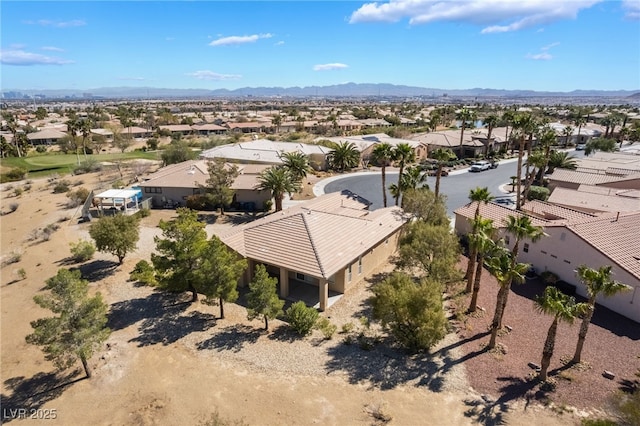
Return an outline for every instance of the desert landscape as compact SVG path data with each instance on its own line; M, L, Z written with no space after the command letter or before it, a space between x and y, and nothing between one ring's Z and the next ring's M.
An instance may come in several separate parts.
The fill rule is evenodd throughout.
M555 391L542 395L527 378L531 371L526 362L538 360L548 322L542 315L540 321L526 321L535 314L529 293L517 291L512 296L506 320L515 330L500 339L507 349L503 355L481 351L489 314L454 320L450 334L428 355L408 356L389 342L381 329L360 318L370 318L369 288L393 269L385 264L371 280L361 282L323 313L339 330L329 341L317 331L305 338L295 337L284 322L275 320L267 333L259 320L248 321L242 297L236 304L225 305L226 319L218 319L218 308L129 282L129 273L139 259L149 259L159 220L174 217L173 210L155 210L143 220L138 248L120 266L112 256L100 252L85 264L69 264L69 243L88 238L88 224L78 222L78 208L67 208L66 194L52 194L50 178L2 185L2 284L0 288L2 316L2 398L3 422L37 423L42 419L18 420L10 409L26 408L54 418L48 424L152 425L215 424L333 424L464 425L468 424L553 425L578 424L582 417L602 415L608 398L620 386L619 379L631 380L639 365L637 329L623 327L610 331L596 323L592 325L585 354L590 363L585 371L568 372ZM63 267L79 267L95 292L99 291L110 306L109 325L113 332L102 349L89 361L94 377L85 380L82 366L58 372L38 348L24 341L32 330L29 322L50 314L33 303L33 296L43 289L44 281ZM73 187L103 188L118 177L115 171L67 177ZM552 368L558 367L561 355L569 354L577 336L576 326L559 332L568 339L559 343ZM491 312L497 284L485 273L480 304ZM208 222L207 231L211 233L240 222L218 217ZM616 371L616 381L604 379L601 374L605 367ZM453 312L457 301L450 296L448 303ZM29 186L18 196L14 188ZM8 257L17 255L19 260L8 264ZM44 228L55 229L42 237ZM9 213L13 202L19 206ZM508 384L501 377L511 377Z

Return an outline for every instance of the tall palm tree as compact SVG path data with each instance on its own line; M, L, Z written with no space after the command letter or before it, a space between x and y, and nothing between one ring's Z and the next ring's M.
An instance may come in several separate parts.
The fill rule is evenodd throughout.
M438 148L432 152L431 157L437 161L436 179L435 190L435 196L438 197L439 195L440 181L442 174L443 168L447 161L453 160L457 158L455 154L450 149L446 148Z
M472 222L472 235L476 234L477 229L475 227L476 222L480 216L480 207L481 203L486 204L494 199L487 186L483 188L477 187L469 191L469 196L470 203L477 202L476 208ZM467 269L465 275L467 282L466 292L470 292L472 288L473 278L477 254L474 247L470 244L469 251L469 255Z
M375 164L381 167L382 188L383 198L383 206L387 208L386 177L386 167L392 164L394 158L394 152L393 148L390 144L386 143L380 143L375 146L372 152L372 156Z
M490 114L484 118L483 122L487 129L487 145L485 145L484 154L486 157L489 153L489 147L492 146L492 133L499 120L496 114Z
M505 227L507 232L515 237L514 244L511 253L511 259L513 263L516 263L519 254L520 244L525 239L532 241L534 243L544 236L546 236L542 227L533 225L530 218L524 215L517 217L509 215L505 221ZM505 308L508 300L509 292L508 290L504 295L503 302L503 312ZM502 317L501 317L497 327L502 328Z
M420 187L428 187L425 183L427 180L427 174L422 171L419 166L411 166L406 168L399 178L398 184L393 184L389 186L391 194L395 197L399 194L403 194L408 190L414 190ZM400 205L403 206L404 202L404 196L401 200Z
M513 122L513 127L517 130L519 147L517 166L517 180L516 209L520 210L522 198L522 192L521 188L522 182L522 171L524 151L526 146L526 139L528 135L531 141L536 125L534 117L529 113L515 115Z
M484 219L481 217L478 218L483 221L478 227L479 231L473 242L475 246L478 255L471 299L467 313L476 312L477 304L485 258L489 258L494 254L499 252L500 248L493 240L496 229L493 226L493 221L490 219Z
M281 158L283 162L283 167L287 169L295 180L299 183L307 176L307 173L310 169L309 161L308 157L304 154L300 152L289 152L281 154Z
M470 110L466 107L462 107L456 114L456 119L461 121L461 132L459 148L459 158L464 158L463 143L464 132L466 128L468 123L473 121L475 117L474 112Z
M609 297L626 290L631 290L630 286L616 281L611 278L611 266L603 266L597 269L593 269L585 265L582 265L577 268L576 272L580 280L586 286L588 297L587 303L588 307L582 321L575 352L571 363L577 363L581 362L581 355L588 330L595 308L596 300L599 294Z
M504 301L510 290L512 283L522 283L525 279L525 274L531 265L524 263L518 263L512 260L512 255L504 248L486 260L486 265L491 274L495 277L500 287L496 299L496 305L491 326L491 337L486 349L493 349L496 344L497 334L500 329L506 303Z
M414 162L416 157L414 152L411 146L406 143L399 143L393 150L393 156L398 165L399 169L399 176L398 191L395 197L395 204L397 207L403 189L402 185L400 181L404 171L406 165Z
M549 286L545 288L543 295L536 298L535 303L537 310L542 313L555 316L549 328L542 353L541 367L538 378L542 381L546 381L548 370L554 350L557 331L559 320L572 324L576 317L586 311L588 307L585 303L576 303L574 298L563 293L555 287Z
M342 142L340 143L331 144L332 151L328 155L328 162L330 167L335 170L341 172L354 168L360 163L360 154L353 142Z
M275 128L275 132L278 133L279 133L280 125L281 127L283 117L279 114L277 114L273 116L271 122L272 124Z
M502 113L501 119L505 124L505 141L509 142L511 135L510 131L509 133L509 128L512 124L515 117L514 112L510 110L507 110Z
M282 205L285 193L291 194L298 191L298 184L288 169L274 166L264 170L258 179L258 184L257 189L270 191L275 201L275 207L277 212L282 210Z
M544 176L547 171L551 153L551 146L556 143L556 135L554 130L549 127L545 127L541 133L539 142L543 150L544 156L544 164L539 174L539 184L542 185Z
M582 115L582 110L579 110L577 114L573 120L574 124L578 127L577 138L576 143L580 143L580 139L581 129L584 124L586 124L586 119Z
M537 150L529 155L526 162L527 167L529 170L528 174L525 179L525 187L523 193L523 205L528 198L529 193L530 189L533 184L535 179L538 174L542 175L545 168L546 160L545 156L543 151Z
M86 119L81 120L79 124L78 130L81 132L82 138L82 145L85 162L87 159L87 155L86 148L87 140L91 135L91 122L88 118L84 118Z
M564 138L564 142L563 146L566 148L567 144L568 146L569 141L574 129L573 128L572 126L565 126L562 131L562 135Z
M81 127L81 123L77 116L73 113L74 114L70 114L69 119L66 124L67 124L67 129L71 139L75 148L76 155L77 159L77 164L80 165L80 159L78 149L77 136L77 132Z

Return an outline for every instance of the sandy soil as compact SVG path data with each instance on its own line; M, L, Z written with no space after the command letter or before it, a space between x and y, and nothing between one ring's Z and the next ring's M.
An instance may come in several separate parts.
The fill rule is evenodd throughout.
M37 347L25 344L25 336L31 332L30 321L49 315L31 300L59 267L68 267L69 243L87 237L87 224L77 224L77 209L67 209L65 194L53 194L46 180L30 182L31 188L18 197L5 185L2 189L2 211L7 214L10 203L19 203L17 211L1 216L1 248L4 261L12 253L21 253L21 260L1 268L1 358L3 422L13 421L10 409L42 409L34 414L57 416L47 424L166 425L198 424L217 411L223 419L261 425L302 424L380 424L374 415L384 413L397 425L439 425L496 424L503 421L513 425L555 425L576 423L576 416L558 413L516 400L497 407L469 386L463 355L457 348L458 335L452 333L442 342L435 357L408 357L384 342L364 351L358 344L344 345L342 335L324 341L317 332L304 340L292 337L283 323L274 320L270 334L260 332L260 321L248 322L242 304L227 304L225 320L217 319L218 308L198 303L189 305L167 295L127 282L128 274L138 260L149 256L159 218L171 218L172 211L156 211L144 220L139 249L118 266L113 257L101 253L81 268L91 281L92 290L100 291L111 306L110 323L113 333L105 345L90 361L94 377L85 381L79 369L56 372ZM359 317L366 314L365 302L371 282L360 283L324 314L336 323L359 322ZM117 175L94 175L68 178L89 188L107 183ZM51 224L60 225L47 241L30 239L36 230ZM226 225L219 220L209 230ZM22 268L27 278L19 276Z

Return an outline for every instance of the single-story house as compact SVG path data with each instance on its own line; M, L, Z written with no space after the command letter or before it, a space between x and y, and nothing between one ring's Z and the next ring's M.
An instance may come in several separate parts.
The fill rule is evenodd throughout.
M59 140L69 135L61 131L49 128L44 129L36 132L26 134L28 140L34 145L43 144L49 145L56 144Z
M226 123L226 127L233 132L248 133L257 133L266 132L271 129L272 125L268 123L254 122L230 122Z
M201 135L220 134L224 134L227 132L227 128L213 123L206 124L200 124L191 126L195 132Z
M200 187L205 185L209 177L207 160L191 160L165 167L154 173L138 184L142 190L144 198L151 198L153 207L184 205L188 197L202 192ZM265 201L271 199L270 191L263 191L255 189L258 184L258 178L261 172L268 168L268 165L258 165L236 164L239 174L231 186L234 191L232 206L241 204L250 206L253 202L253 208L261 209ZM228 163L228 167L233 166Z
M394 147L402 143L409 145L413 150L416 157L416 161L419 162L427 158L428 154L428 149L427 145L419 141L407 139L395 138L389 136L383 133L377 134L330 137L319 137L314 140L318 141L323 140L328 140L335 143L345 143L343 142L353 143L356 149L360 152L361 160L365 160L370 158L376 145L386 143Z
M599 186L622 189L640 189L640 173L632 173L625 176L621 176L617 173L613 174L606 174L606 171L598 173L564 169L556 169L552 174L547 175L548 187L552 192L557 188L577 189L582 185L588 185Z
M187 135L192 134L193 130L192 126L188 125L179 124L177 125L161 125L158 127L160 131L161 130L169 131L172 134L176 134Z
M640 211L640 189L619 189L602 186L584 185L580 185L576 190L560 187L556 187L549 197L547 201L556 205L565 207L581 211L597 214L603 212L627 212Z
M281 157L283 153L298 152L307 155L310 163L313 168L317 170L322 170L326 169L326 158L331 149L321 145L316 145L293 142L283 142L271 141L267 139L260 139L252 141L223 145L206 150L200 154L200 158L204 159L211 158L221 158L227 161L248 164L258 164L281 165L283 162Z
M151 137L152 133L150 130L143 128L135 126L128 126L130 127L125 127L119 132L123 136L127 136L133 138L144 138Z
M330 303L329 294L343 294L353 285L369 276L396 251L400 230L407 218L398 206L368 211L369 202L349 191L328 194L235 228L219 235L220 239L240 256L248 260L248 267L239 284L244 287L251 281L256 264L264 264L271 275L277 277L280 297L287 298L310 289L317 291L317 298L307 303L322 310L327 309Z
M620 213L605 213L598 216L542 202L525 203L526 211L518 212L494 203L480 204L480 216L492 219L500 237L504 238L508 247L512 248L515 239L505 231L505 220L510 215L517 216L525 214L531 218L533 225L543 227L546 235L536 242L522 241L518 261L531 264L538 273L550 271L556 274L559 279L576 286L576 293L587 298L586 286L577 278L575 271L578 266L585 265L596 269L602 266L612 266L612 278L632 287L632 291L623 292L611 297L598 297L598 303L636 322L640 322L640 230L640 212ZM455 212L455 230L460 235L467 235L471 229L470 222L475 214L476 202L458 208Z
M493 151L497 151L508 146L508 143L500 137L496 131L492 132L490 140L485 129L466 129L463 135L462 146L460 144L461 130L449 130L437 132L433 132L416 135L413 139L422 143L427 146L430 152L436 149L451 149L459 158L476 157L487 155Z

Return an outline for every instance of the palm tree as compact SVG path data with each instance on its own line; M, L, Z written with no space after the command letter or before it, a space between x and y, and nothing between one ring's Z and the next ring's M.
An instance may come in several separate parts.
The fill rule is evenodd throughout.
M478 224L478 232L474 238L473 244L474 244L478 256L472 293L469 307L467 311L468 313L475 312L477 304L485 258L489 258L493 254L497 253L500 248L493 240L494 235L496 230L493 226L493 221L490 219L479 218L482 222Z
M548 166L548 173L552 173L557 168L573 170L577 169L577 162L574 156L570 156L568 152L558 151L552 151L550 155Z
M271 191L272 196L275 200L275 207L277 212L282 210L282 205L285 193L291 194L298 191L298 184L288 169L274 166L267 169L260 175L257 189Z
M554 316L553 322L549 327L542 354L541 367L538 378L542 381L546 381L549 364L553 355L558 324L560 320L572 324L575 318L587 310L588 305L584 303L576 303L574 298L563 293L555 287L549 286L545 288L543 295L536 298L535 303L537 310L542 313Z
M566 148L567 144L568 146L569 141L574 129L570 126L565 126L562 131L562 135L564 138L564 142L563 146Z
M78 129L81 133L82 137L82 144L85 161L87 160L86 143L88 137L90 137L91 133L91 124L90 120L87 118L80 121Z
M485 153L484 151L485 158L489 153L489 147L492 146L492 141L491 139L493 131L499 120L496 114L491 114L484 118L483 122L487 129L487 145L485 145Z
M551 146L556 143L556 134L554 130L548 127L545 127L540 136L540 145L542 146L544 154L544 163L542 168L539 174L539 184L542 185L544 176L547 171L551 153Z
M69 115L69 119L66 124L67 124L67 129L76 151L77 162L78 166L80 163L80 159L78 149L77 136L77 132L81 127L81 122L74 113Z
M456 119L461 121L461 132L459 150L459 158L464 158L463 143L464 132L468 122L472 122L474 119L474 113L466 107L462 107L456 114Z
M611 278L611 266L603 266L597 269L593 269L585 265L582 265L577 268L576 272L580 280L586 286L588 297L587 303L588 307L582 320L576 349L571 363L577 363L581 362L581 354L591 320L595 309L596 299L599 294L603 294L606 298L626 290L631 290L630 286L616 281Z
M495 311L491 326L491 337L486 349L493 349L496 344L498 330L500 329L506 303L504 301L510 290L512 283L522 283L525 279L525 274L531 265L524 263L518 263L514 261L511 254L506 249L502 248L495 255L488 258L486 264L487 268L496 279L500 287L497 294Z
M580 139L581 129L584 124L586 124L586 120L582 115L582 110L579 110L576 116L573 120L574 124L576 125L578 129L576 143L580 143Z
M328 155L328 161L331 168L341 172L356 167L359 163L360 159L360 155L354 143L350 142L343 142L331 145L332 150Z
M546 235L541 226L535 226L531 223L531 219L527 216L516 217L510 214L505 221L505 227L507 232L515 237L514 245L511 252L512 262L516 263L519 253L520 243L525 239L535 242ZM509 292L507 291L504 296L503 301L503 312L505 308L508 300ZM499 328L502 328L502 317L500 317Z
M372 152L372 156L374 161L377 165L381 167L382 188L383 198L383 206L387 208L386 180L386 167L390 165L394 159L394 152L393 148L390 144L386 143L380 143L375 146Z
M543 171L545 170L546 159L543 151L536 150L528 156L526 163L528 169L532 167L529 171L527 176L525 179L525 187L523 193L523 205L528 198L529 191L537 175L539 174L543 175Z
M423 172L418 166L411 166L406 168L400 176L397 184L391 184L389 187L390 193L395 197L403 194L408 190L417 189L419 185L422 187L429 186L424 184L427 179L427 174ZM399 204L402 206L404 205L404 196Z
M477 187L469 191L469 197L470 203L477 202L474 218L472 222L472 235L476 234L477 229L474 227L480 215L480 204L482 203L486 204L494 199L487 187L481 188ZM469 251L469 255L467 269L465 275L468 281L467 282L466 292L470 292L472 286L477 254L474 247L470 244Z
M516 116L513 121L513 127L517 130L518 134L519 147L517 167L517 180L516 209L520 210L521 204L521 199L522 193L521 189L523 157L524 153L526 138L529 134L529 144L531 144L531 140L535 131L536 125L535 120L530 113L524 113Z
M304 154L300 152L289 152L281 154L281 158L283 162L283 167L287 169L295 180L299 183L307 176L307 172L310 170L309 161L308 157Z
M275 125L275 129L276 133L279 133L279 129L282 123L282 116L279 114L277 114L273 116L271 122L274 127Z
M442 174L442 172L445 162L453 160L457 158L454 153L450 149L446 148L438 148L432 152L431 157L437 161L436 181L434 194L437 198L439 195L440 181Z
M509 132L509 127L512 123L514 119L514 115L513 111L508 110L503 112L501 119L505 124L505 141L509 141L511 135Z
M399 169L399 179L398 190L395 196L395 205L397 206L399 203L399 199L403 190L403 186L400 181L404 171L406 164L415 162L415 153L410 145L406 143L400 143L393 149L393 156L398 165Z

